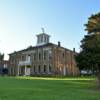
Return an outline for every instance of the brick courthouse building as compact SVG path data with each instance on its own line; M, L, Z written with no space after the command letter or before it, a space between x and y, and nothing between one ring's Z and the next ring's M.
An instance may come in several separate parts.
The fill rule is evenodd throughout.
M36 46L33 47L31 46L23 50L22 50L9 54L9 60L10 64L8 68L9 74L9 75L14 76L18 75L19 76L37 76L53 76L57 75L62 76L72 75L75 76L79 74L79 70L76 65L75 58L75 50L72 51L61 46L60 42L59 41L57 45L49 42L50 35L44 33L44 32L38 35L37 36L37 42Z

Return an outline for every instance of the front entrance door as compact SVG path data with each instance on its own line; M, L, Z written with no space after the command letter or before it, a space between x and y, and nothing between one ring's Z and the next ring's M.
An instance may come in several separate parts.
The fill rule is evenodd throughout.
M29 76L31 73L31 68L26 66L25 67L25 76Z
M25 68L26 67L22 66L20 68L20 74L22 77L25 73Z

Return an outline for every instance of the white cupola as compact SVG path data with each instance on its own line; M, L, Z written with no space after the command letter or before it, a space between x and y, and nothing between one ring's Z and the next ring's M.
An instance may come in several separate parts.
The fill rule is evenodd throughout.
M42 33L37 35L37 46L43 45L49 43L49 39L51 37L47 34L45 34L44 29L43 27L42 29Z

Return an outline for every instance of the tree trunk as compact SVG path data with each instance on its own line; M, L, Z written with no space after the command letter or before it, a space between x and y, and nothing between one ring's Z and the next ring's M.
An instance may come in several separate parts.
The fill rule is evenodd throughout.
M97 87L98 88L100 89L100 71L97 75L97 81L96 79Z

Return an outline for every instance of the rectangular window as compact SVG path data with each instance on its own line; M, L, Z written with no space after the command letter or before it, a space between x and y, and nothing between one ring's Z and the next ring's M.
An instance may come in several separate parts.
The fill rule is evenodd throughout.
M15 63L15 58L13 56L11 59L11 63Z
M47 54L45 50L44 53L44 60L46 60Z
M35 62L36 58L36 53L35 52L33 57Z
M41 68L39 64L38 69L39 74L41 72Z
M46 35L44 38L44 42L46 42Z
M29 54L27 57L27 61L31 61L31 56Z
M62 52L62 58L66 57L65 56L64 52L63 54Z
M44 66L44 73L46 73L46 70L47 66L45 64Z
M34 68L33 71L34 69L34 73L36 73L36 66L32 67Z
M50 61L52 58L52 54L51 50L48 51L49 59Z
M40 43L41 39L40 41L41 37L39 35L38 38L38 43Z
M44 60L50 59L48 58L49 56L48 50L45 50L44 53Z
M40 41L42 44L43 40L42 42L43 39L41 35L41 39L40 37L41 40Z
M49 67L49 71L51 74L52 69L50 64Z
M39 60L41 60L41 53L39 53Z
M26 56L24 55L22 55L22 61L25 61L26 60Z

